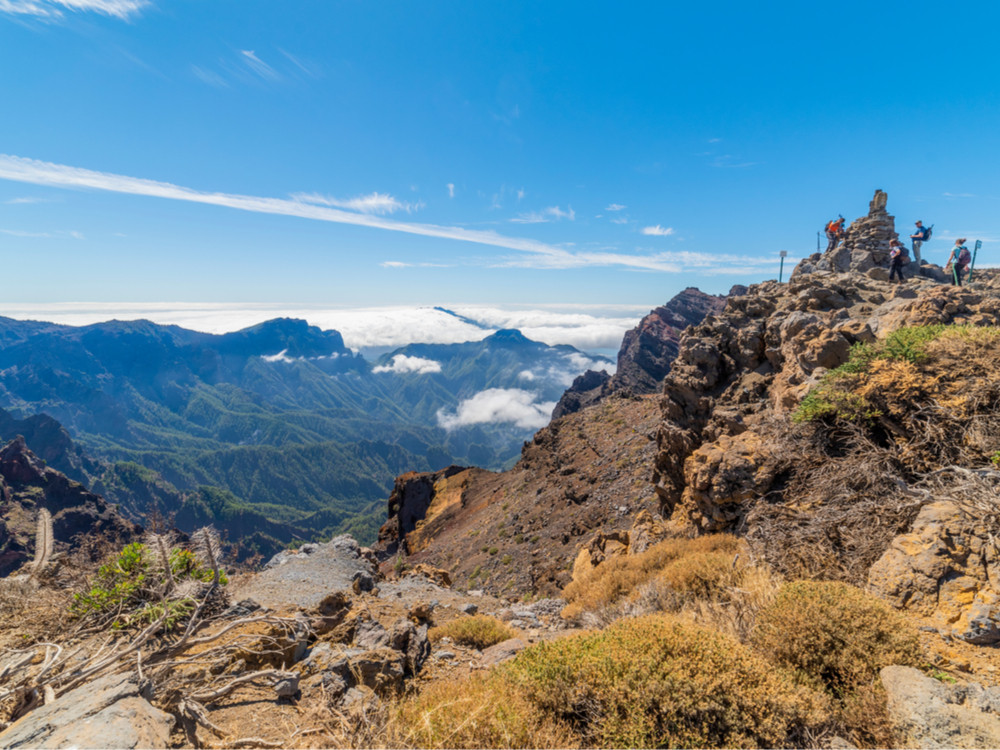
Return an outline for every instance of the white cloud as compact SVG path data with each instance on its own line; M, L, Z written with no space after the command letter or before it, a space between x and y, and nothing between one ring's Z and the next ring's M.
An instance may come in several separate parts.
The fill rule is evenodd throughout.
M454 198L455 194L455 183L447 183L446 187L447 187L449 198Z
M518 378L526 381L531 382L536 381L537 377L533 371L529 370L523 370L518 374Z
M627 206L621 204L613 203L607 206L605 210L608 211L617 212L625 209Z
M517 190L516 194L517 200L519 203L525 196L525 190L522 188Z
M417 267L440 268L447 268L452 266L445 264L426 262L414 262L392 261L382 261L379 265L386 268L408 268Z
M491 423L511 423L518 427L526 429L538 429L548 424L556 402L536 402L537 394L521 389L494 389L482 391L461 402L455 412L450 413L443 409L437 411L437 420L439 425L447 430L474 424Z
M610 219L611 223L618 224L628 224L630 220L626 216L619 217Z
M941 195L948 198L973 198L978 197L974 194L968 193L957 193L945 192Z
M228 82L219 74L195 65L191 65L191 70L198 79L207 84L219 88L229 88Z
M599 349L617 351L625 331L635 326L645 313L665 300L649 300L638 305L569 305L501 308L493 306L451 305L450 309L473 323L430 307L389 307L353 309L267 303L186 303L170 302L148 303L16 303L0 301L0 315L23 320L40 320L78 326L114 319L125 320L147 319L159 324L180 326L209 333L232 332L278 317L303 319L323 329L335 329L341 333L347 346L355 350L376 347L392 349L414 343L457 343L480 340L500 329L517 328L529 338L549 345L566 344L585 350Z
M35 232L19 230L0 229L0 234L21 238L39 238L48 239L69 238L81 240L85 238L82 233L74 230L68 231L59 230L50 232Z
M269 65L259 58L253 50L241 50L242 60L249 69L263 79L272 81L280 79L280 75Z
M441 372L441 366L439 362L425 358L398 354L393 357L391 365L385 365L374 367L372 371L378 373L411 374L409 373L422 374Z
M27 15L43 18L58 18L64 16L63 9L78 12L94 12L125 19L137 13L150 4L148 0L0 0L0 13L15 15Z
M285 349L280 352L274 355L266 355L261 357L264 361L269 362L293 362L294 359L287 357L287 349Z
M506 236L493 231L401 221L297 200L200 191L168 183L44 162L26 158L0 154L0 179L52 187L90 189L227 207L244 211L363 226L371 228L503 248L527 254L526 256L502 259L494 264L499 266L550 269L618 266L639 270L676 273L681 270L682 254L627 254L612 252L574 252L566 248L532 239ZM774 264L774 259L730 256L713 256L705 254L711 261L705 265L707 273L749 273L761 266ZM566 211L555 207L546 210L551 215L573 219L575 215L571 208ZM735 264L725 267L720 264L735 260Z
M569 252L561 248L531 239L504 236L491 231L405 222L293 200L222 193L203 192L169 183L102 172L0 154L0 179L55 187L91 189L222 206L250 212L282 215L338 223L342 223L505 248L522 252L568 257Z
M669 226L665 228L658 224L659 225L644 227L641 231L642 235L659 236L669 236L674 234L675 230Z
M338 199L313 193L296 193L291 196L293 200L314 205L331 206L367 214L374 214L381 215L394 213L400 210L410 213L421 208L422 204L413 204L400 201L391 195L374 192L373 193L348 199Z
M509 220L514 223L523 223L527 224L538 223L543 223L565 219L572 221L575 220L575 212L570 206L565 212L558 206L552 206L544 209L540 211L523 213Z
M45 203L50 202L49 199L34 197L20 197L11 199L4 202L7 205L15 205L28 204Z

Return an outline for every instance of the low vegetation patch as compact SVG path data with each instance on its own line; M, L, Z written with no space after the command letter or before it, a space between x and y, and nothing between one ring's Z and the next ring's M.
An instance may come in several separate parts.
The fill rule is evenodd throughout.
M651 593L643 587L652 584L662 609L676 609L690 599L712 597L735 583L741 575L742 567L734 563L742 548L740 541L731 535L717 534L690 539L670 539L652 546L641 554L612 557L568 585L562 594L568 603L562 615L573 620L585 613L596 613L606 608L629 603L644 593Z
M824 719L825 698L793 681L733 638L659 614L620 621L601 631L544 643L526 650L499 671L519 692L548 715L573 727L588 747L774 747L803 745L804 732Z
M773 662L793 671L799 681L827 693L833 700L833 716L839 731L861 747L893 746L894 737L886 706L886 697L877 676L882 667L894 664L917 666L924 663L916 630L910 622L882 601L862 590L841 582L798 581L783 586L773 603L761 612L753 637L753 645Z
M552 717L522 695L512 690L509 683L494 676L430 683L414 696L400 702L391 712L386 735L389 747L445 748L579 748L579 740L566 723Z
M908 620L875 596L845 583L832 581L798 581L784 585L772 604L760 613L753 639L754 646L771 660L794 671L803 680L837 697L874 680L882 667L894 664L917 666L923 662L917 632Z
M434 627L429 630L428 636L434 643L447 636L457 644L480 650L517 636L517 632L496 618L486 615L475 615L467 617L462 617L443 625Z

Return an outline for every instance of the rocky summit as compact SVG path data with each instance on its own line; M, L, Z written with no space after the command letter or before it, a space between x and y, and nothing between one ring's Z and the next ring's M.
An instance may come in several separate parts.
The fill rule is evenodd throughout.
M518 463L504 472L457 465L398 475L384 503L385 519L370 549L348 535L285 549L252 570L227 569L224 548L208 528L183 536L162 528L139 539L107 503L43 463L19 438L0 451L3 564L24 574L0 579L0 746L89 745L97 735L125 746L219 747L983 747L1000 739L1000 358L1000 274L988 269L962 289L938 282L940 269L924 263L901 284L884 280L884 255L896 229L881 190L838 248L802 261L786 285L771 281L734 289L723 299L688 289L626 335L613 378L583 377L564 399L565 410L523 445ZM113 547L99 569L79 557L82 579L37 575L53 530L57 557L89 534L104 533Z

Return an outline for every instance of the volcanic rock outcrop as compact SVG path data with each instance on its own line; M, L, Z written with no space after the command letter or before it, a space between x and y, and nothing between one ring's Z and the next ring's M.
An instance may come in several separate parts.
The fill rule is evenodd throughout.
M554 419L579 410L595 403L614 392L625 392L635 395L654 393L658 391L678 350L681 335L688 326L700 323L707 315L719 313L725 305L725 297L706 294L690 286L675 296L666 304L653 310L633 329L626 332L618 356L616 373L611 377L605 372L589 371L578 377L564 394L553 411Z
M99 496L89 492L80 484L49 467L28 448L23 438L18 436L0 451L0 578L21 567L33 554L39 509L45 508L52 514L52 530L56 551L65 550L77 537L84 536L91 539L103 538L117 544L124 544L140 531L139 527L122 517L115 508Z

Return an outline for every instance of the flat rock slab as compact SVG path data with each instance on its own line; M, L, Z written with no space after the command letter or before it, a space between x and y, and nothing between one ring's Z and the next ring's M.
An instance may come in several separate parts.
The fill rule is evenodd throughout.
M272 558L264 569L238 591L238 598L250 598L267 608L276 609L291 607L306 609L314 608L331 592L344 590L351 591L355 575L360 573L375 576L375 566L361 555L360 548L356 541L348 536L339 536L327 543L307 545L298 553L282 552Z
M1000 688L985 688L975 683L948 684L927 676L912 667L888 666L881 670L881 679L887 693L887 705L892 722L906 747L929 748L967 748L1000 747Z
M168 746L174 717L152 706L143 696L141 688L134 678L128 675L111 675L76 688L49 704L36 709L16 722L0 734L0 748L17 748L162 748Z

